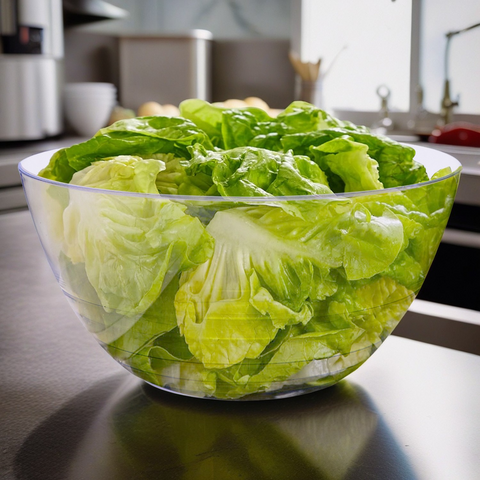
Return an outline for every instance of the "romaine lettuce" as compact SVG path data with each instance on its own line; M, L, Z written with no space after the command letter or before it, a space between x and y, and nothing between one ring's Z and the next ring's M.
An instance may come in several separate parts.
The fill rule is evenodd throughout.
M294 102L274 119L258 108L228 109L199 100L186 100L180 107L183 118L147 117L122 121L98 132L90 141L57 152L41 176L77 185L64 195L50 195L58 225L54 233L61 248L60 261L64 289L88 328L116 359L147 382L191 394L232 398L299 385L317 387L333 383L358 367L396 326L422 284L437 249L451 209L459 176L409 189L383 189L428 181L424 167L415 162L412 148L370 133L367 128L340 121L306 102ZM82 187L116 191L94 193ZM449 175L451 171L441 170L433 179ZM335 195L346 192L365 192L360 195Z

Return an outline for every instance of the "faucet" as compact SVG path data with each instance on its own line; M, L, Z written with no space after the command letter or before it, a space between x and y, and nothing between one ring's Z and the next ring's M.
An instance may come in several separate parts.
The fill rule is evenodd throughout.
M453 112L453 107L459 106L459 102L458 97L455 101L451 99L450 90L450 82L448 78L444 81L444 92L443 97L441 103L441 109L440 116L441 114L440 126L444 126L452 122Z
M480 23L475 24L460 30L447 32L445 35L447 40L445 50L445 61L444 65L445 71L444 90L441 105L441 118L438 126L443 126L449 123L451 123L453 114L453 108L459 105L459 100L452 100L450 93L449 63L449 56L450 44L452 37L475 28L480 27Z

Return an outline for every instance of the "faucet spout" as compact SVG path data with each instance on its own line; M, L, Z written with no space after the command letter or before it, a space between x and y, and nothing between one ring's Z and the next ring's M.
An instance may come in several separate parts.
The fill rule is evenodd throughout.
M450 81L446 78L444 85L444 92L443 97L441 103L441 126L447 125L452 122L453 114L453 108L459 105L459 101L455 99L455 101L451 99L450 90Z
M480 27L480 22L459 30L447 32L445 35L446 39L444 66L445 81L444 82L444 91L441 103L441 117L439 122L439 126L443 126L452 122L453 112L453 108L459 105L459 100L453 101L450 94L449 56L450 44L452 38L467 31Z

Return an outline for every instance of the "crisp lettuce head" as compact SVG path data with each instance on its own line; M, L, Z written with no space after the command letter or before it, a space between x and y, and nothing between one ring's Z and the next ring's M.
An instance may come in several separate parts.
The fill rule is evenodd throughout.
M147 117L121 121L97 133L91 140L58 152L43 172L43 177L71 183L72 189L49 185L48 195L55 222L55 244L62 248L59 257L62 285L90 331L119 362L148 382L185 393L228 398L292 388L317 388L334 383L363 363L395 327L421 286L440 242L454 199L459 175L407 189L387 189L428 181L424 167L415 162L413 149L369 132L367 128L340 121L306 102L294 102L274 119L258 108L227 109L199 100L187 100L179 106L183 118ZM452 174L444 169L431 178L435 179Z

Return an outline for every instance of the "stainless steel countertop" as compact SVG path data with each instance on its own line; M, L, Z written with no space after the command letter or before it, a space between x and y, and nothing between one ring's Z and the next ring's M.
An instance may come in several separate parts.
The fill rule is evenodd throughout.
M5 479L63 480L184 479L303 479L474 480L480 479L480 356L392 336L367 363L335 387L300 397L268 402L231 403L187 398L159 391L142 383L117 365L96 343L76 318L59 289L44 256L28 211L0 215L0 398L2 426L0 430L0 478Z
M44 151L67 147L86 140L86 138L71 136L67 136L58 139L23 142L15 142L15 144L10 146L4 143L0 149L0 187L8 187L21 185L20 177L18 171L18 165L20 161L27 157Z
M21 185L21 181L18 169L18 165L21 160L37 153L49 150L67 147L86 140L85 138L74 136L63 136L59 138L46 140L7 143L3 142L0 146L0 211L11 210L13 209L26 208L26 202Z

